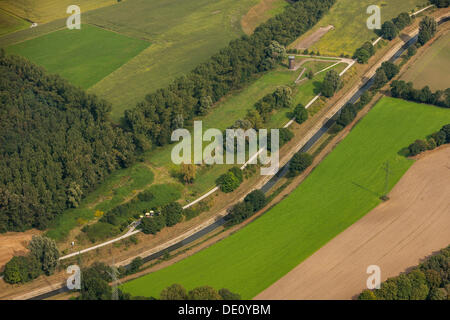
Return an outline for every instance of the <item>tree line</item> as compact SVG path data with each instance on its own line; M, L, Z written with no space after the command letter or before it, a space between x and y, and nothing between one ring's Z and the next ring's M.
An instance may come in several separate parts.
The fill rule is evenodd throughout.
M438 254L432 256L411 271L389 279L381 283L380 289L368 290L364 290L358 297L359 300L450 300L450 247L447 247Z
M391 95L396 98L400 98L406 100L434 105L441 107L450 108L450 87L445 90L438 90L434 92L430 90L429 86L426 86L421 89L414 89L412 81L407 83L402 80L396 80L391 83L390 88Z
M411 25L413 18L407 13L403 12L398 16L390 21L387 21L383 24L381 29L378 33L383 39L390 40L395 39L400 32L402 30L407 26ZM437 29L437 23L432 17L425 16L419 24L419 30L417 46L422 46L432 38L434 37ZM359 64L366 64L375 53L376 49L370 41L367 41L360 47L356 49L353 57ZM408 58L415 54L415 52L410 51L416 48L413 48L408 52Z

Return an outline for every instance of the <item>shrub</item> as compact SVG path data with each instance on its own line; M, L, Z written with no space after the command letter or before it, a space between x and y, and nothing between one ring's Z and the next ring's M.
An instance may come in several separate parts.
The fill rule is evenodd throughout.
M252 208L253 213L258 211L264 207L266 203L266 197L264 193L261 190L257 189L259 190L255 190L250 193L245 197L244 201L250 203Z
M178 284L174 284L162 290L160 294L160 299L163 300L187 300L188 296L184 287Z
M295 176L300 174L301 173L312 164L313 158L310 154L299 152L294 155L289 164L289 175L291 176Z
M428 146L426 142L422 140L417 140L408 147L409 153L410 156L414 156L419 154L427 150L428 148Z
M222 298L219 294L214 288L207 286L202 286L189 291L188 296L189 300L222 300Z
M166 225L165 217L161 214L161 215L149 218L145 218L141 220L140 226L139 226L143 233L148 234L155 234L164 228Z
M127 274L132 274L138 272L140 268L144 263L143 259L140 257L135 257L137 258L133 259L129 266L127 270Z
M298 104L294 110L293 115L293 116L298 124L302 124L304 122L308 119L308 112L305 107L301 104Z
M137 199L138 197L139 201L146 202L151 201L154 197L153 193L149 190L146 190L138 194Z
M223 174L217 179L217 183L222 191L226 193L229 193L233 191L238 188L240 184L239 180L232 172L228 171L227 173Z
M398 35L399 31L395 24L391 21L387 21L383 23L381 30L381 34L383 38L388 40L392 40Z
M239 294L231 292L231 291L225 288L223 288L218 291L218 292L220 296L221 296L223 300L241 300L241 296Z
M168 204L162 208L162 215L164 215L167 227L168 226L172 226L178 223L182 220L183 214L183 210L180 204L176 202L173 202Z

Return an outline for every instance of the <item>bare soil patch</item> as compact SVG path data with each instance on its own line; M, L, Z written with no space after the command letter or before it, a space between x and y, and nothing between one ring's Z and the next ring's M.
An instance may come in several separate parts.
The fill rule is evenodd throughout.
M5 264L15 255L24 255L28 252L27 247L28 242L30 241L33 235L39 234L39 231L35 230L30 230L23 233L10 232L0 235L0 270L3 270Z
M449 199L450 191L450 146L445 146L422 155L418 159L389 194L390 200L380 205L331 241L286 275L256 297L256 299L353 299L365 288L368 275L366 271L369 265L378 265L381 269L382 281L406 271L417 264L431 254L450 244L450 204Z

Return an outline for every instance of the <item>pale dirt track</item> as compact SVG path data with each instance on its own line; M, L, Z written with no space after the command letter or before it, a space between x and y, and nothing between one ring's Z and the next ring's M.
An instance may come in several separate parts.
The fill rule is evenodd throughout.
M278 281L254 298L257 299L353 299L365 288L368 275L365 271L369 265L378 265L381 269L382 281L397 275L418 264L426 257L450 244L450 146L446 146L423 155L408 171L390 193L390 200L380 205L339 235Z

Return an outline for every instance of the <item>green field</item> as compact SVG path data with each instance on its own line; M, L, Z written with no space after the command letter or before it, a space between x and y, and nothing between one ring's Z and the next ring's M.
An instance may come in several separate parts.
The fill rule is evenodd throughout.
M294 192L264 215L233 235L206 249L173 265L124 284L121 288L134 295L157 296L163 288L174 283L179 283L190 289L202 285L209 285L218 289L224 287L239 293L246 299L253 297L280 278L338 234L363 216L380 203L379 197L383 192L385 181L384 164L389 161L390 169L389 190L393 187L414 161L402 157L397 153L416 139L425 137L450 121L450 110L388 98L383 98L372 110Z
M402 12L410 12L418 6L426 4L427 0L392 0L388 1L376 0L337 0L333 7L329 11L312 30L302 37L306 37L319 28L331 25L335 26L335 30L330 31L325 35L314 45L310 49L315 51L319 50L321 54L339 55L343 53L353 55L354 51L366 41L374 39L378 37L373 31L368 29L366 23L369 16L366 12L368 6L373 5L378 5L381 9L381 18L382 22L389 20L396 16Z
M420 89L427 85L433 90L444 90L450 87L450 33L446 33L433 43L431 47L408 69L402 77L403 80L414 82L414 87Z
M33 62L44 67L51 73L57 73L74 84L84 88L88 88L121 66L150 45L148 42L131 38L121 35L96 27L88 25L82 25L80 30L72 30L66 29L58 31L33 39L13 45L7 48L7 52L21 55Z
M131 61L95 85L91 90L113 103L112 117L117 120L122 116L124 110L134 107L136 103L143 100L145 95L167 85L176 77L186 73L227 45L229 41L238 37L243 34L240 24L241 17L260 0L223 0L219 1L201 0L182 1L178 0L128 0L116 5L89 12L85 17L86 21L126 35L151 41L152 45Z
M2 10L0 10L0 36L20 30L29 27L30 23L26 22L26 21L16 17Z

